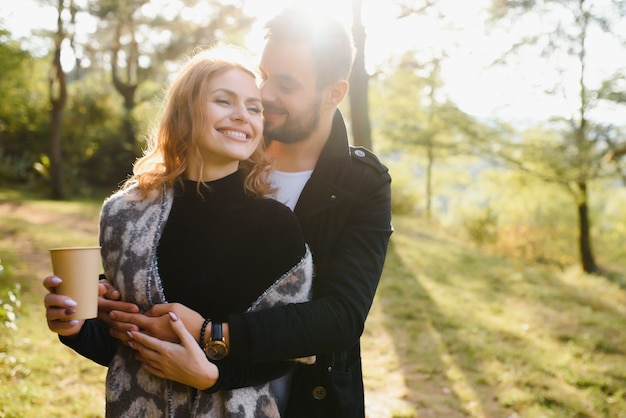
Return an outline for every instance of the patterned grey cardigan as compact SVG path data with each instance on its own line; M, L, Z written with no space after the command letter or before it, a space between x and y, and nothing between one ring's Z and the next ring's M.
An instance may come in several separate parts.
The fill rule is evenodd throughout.
M159 378L151 374L135 359L133 350L120 344L108 371L106 381L106 417L209 417L213 418L232 417L279 417L276 403L270 391L269 384L215 393L200 391L179 383ZM157 266L156 250L173 202L173 191L169 189L143 200L138 199L136 189L130 189L118 192L105 201L100 216L100 241L105 274L120 291L123 300L136 303L143 313L153 305L166 302ZM310 298L312 275L312 260L309 248L300 262L282 276L253 303L249 310L256 310L276 305L306 301ZM299 360L306 363L314 362L314 357Z

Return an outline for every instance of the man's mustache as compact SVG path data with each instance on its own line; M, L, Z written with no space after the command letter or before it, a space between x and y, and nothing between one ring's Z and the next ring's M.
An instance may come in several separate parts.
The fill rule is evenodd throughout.
M264 112L266 111L278 113L286 113L286 111L284 108L271 104L263 104L263 108Z

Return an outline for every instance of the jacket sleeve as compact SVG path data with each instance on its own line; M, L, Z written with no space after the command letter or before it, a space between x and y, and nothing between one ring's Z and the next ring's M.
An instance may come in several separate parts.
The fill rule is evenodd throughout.
M244 362L229 358L216 362L219 372L219 376L217 382L205 392L213 393L222 390L232 390L250 386L254 386L271 381L285 375L295 367L295 363L288 361L278 361L258 363Z
M232 358L260 362L328 353L344 349L354 345L360 337L381 276L391 231L391 179L386 169L373 174L373 169L361 181L343 225L333 225L339 229L329 251L329 255L320 263L315 259L317 273L314 279L313 301L277 307L257 312L229 316ZM312 247L315 258L317 248Z
M96 319L86 320L78 335L72 338L59 336L61 342L83 356L103 366L108 366L115 354L118 341L111 337L106 326Z

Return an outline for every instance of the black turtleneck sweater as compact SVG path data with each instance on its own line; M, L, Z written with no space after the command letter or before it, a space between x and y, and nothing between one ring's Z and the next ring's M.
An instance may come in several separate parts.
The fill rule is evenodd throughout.
M158 267L167 301L181 303L211 319L226 320L229 313L243 312L273 283L300 261L306 252L303 235L297 219L290 209L275 200L251 196L244 191L241 173L235 173L224 178L200 186L200 197L195 181L187 181L176 186L173 204L157 249Z

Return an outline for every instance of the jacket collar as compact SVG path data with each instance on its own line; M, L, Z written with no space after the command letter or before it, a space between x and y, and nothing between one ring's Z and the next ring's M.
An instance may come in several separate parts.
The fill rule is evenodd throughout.
M336 110L332 123L331 132L329 137L320 155L316 168L321 165L336 164L342 165L351 162L349 145L346 126L342 115L340 111Z
M343 189L341 184L337 184L337 179L341 171L350 168L352 163L346 127L341 113L338 109L334 116L330 135L321 153L310 179L305 186L301 194L294 211L297 215L301 215L312 210L334 205L352 195L349 191Z

